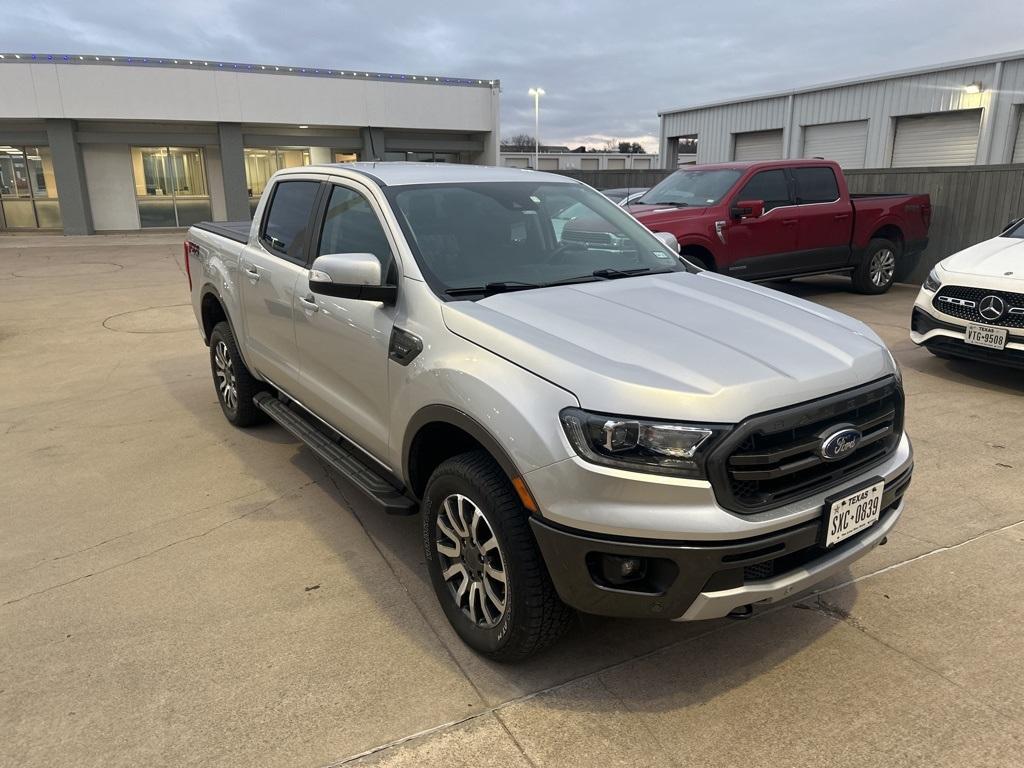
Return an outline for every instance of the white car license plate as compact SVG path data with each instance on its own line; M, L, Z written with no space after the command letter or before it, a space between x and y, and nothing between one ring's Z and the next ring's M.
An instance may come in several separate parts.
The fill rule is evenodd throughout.
M826 503L826 526L824 544L827 549L872 525L880 518L882 496L884 491L884 480L879 479L871 485L860 489L840 498L835 498Z
M968 324L966 328L965 337L965 342L969 344L1000 350L1004 349L1007 339L1007 329L977 324Z

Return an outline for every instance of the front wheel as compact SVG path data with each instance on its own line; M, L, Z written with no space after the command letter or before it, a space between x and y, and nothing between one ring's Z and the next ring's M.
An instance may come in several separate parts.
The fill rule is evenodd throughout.
M886 292L894 282L897 264L897 246L889 240L877 238L870 241L862 260L853 273L852 281L854 290L863 294L880 294Z
M476 450L446 460L432 474L423 497L424 553L434 590L451 625L466 644L492 659L508 662L524 659L557 640L568 627L574 613L557 596L531 530L526 510L522 507L506 475L488 453Z

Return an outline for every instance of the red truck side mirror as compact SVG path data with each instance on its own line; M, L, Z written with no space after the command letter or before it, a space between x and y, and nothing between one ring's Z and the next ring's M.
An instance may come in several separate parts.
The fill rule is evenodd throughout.
M742 200L736 202L731 209L731 215L735 218L756 218L761 217L764 213L764 200Z

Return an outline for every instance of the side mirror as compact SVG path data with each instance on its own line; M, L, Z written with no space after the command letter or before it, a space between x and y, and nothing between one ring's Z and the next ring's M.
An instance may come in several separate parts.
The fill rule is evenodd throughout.
M677 239L673 234L666 232L653 232L654 236L666 247L676 254L680 253L680 246Z
M319 256L313 263L309 273L309 288L315 294L352 299L393 303L397 295L397 286L388 286L382 285L381 265L377 257L369 253L344 253Z
M742 200L736 202L730 212L733 218L760 218L764 213L764 200Z

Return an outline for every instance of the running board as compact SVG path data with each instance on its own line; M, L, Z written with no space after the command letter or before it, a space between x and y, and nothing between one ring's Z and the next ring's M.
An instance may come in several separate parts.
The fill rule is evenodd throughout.
M419 511L416 502L407 496L391 482L358 459L353 452L298 411L268 392L260 392L254 398L254 403L272 419L295 437L303 442L332 469L344 477L384 508L388 514L411 515Z

